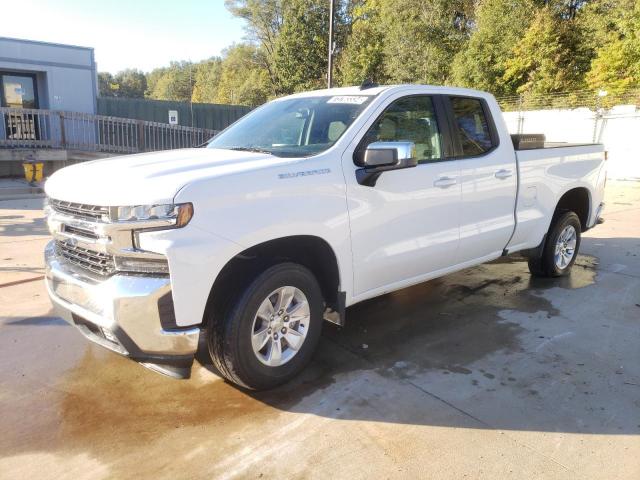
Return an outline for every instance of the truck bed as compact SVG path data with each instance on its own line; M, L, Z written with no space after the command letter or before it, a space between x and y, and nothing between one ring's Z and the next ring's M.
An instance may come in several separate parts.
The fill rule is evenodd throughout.
M548 229L550 221L559 198L568 190L578 187L586 188L590 185L598 186L590 191L597 193L590 200L592 207L585 222L586 226L592 226L597 216L597 209L602 201L603 183L606 175L602 175L605 157L603 144L581 144L546 142L543 148L529 148L515 151L519 175L518 196L516 211L517 226L509 247L510 252L525 248L530 248L540 243Z
M570 147L582 147L600 145L596 143L579 143L557 142L547 142L544 134L512 134L511 137L514 148L516 151L548 149Z
M520 149L515 149L518 151L525 150L546 149L550 149L568 147L584 147L602 145L597 143L580 143L558 142L545 142L543 147L536 148Z

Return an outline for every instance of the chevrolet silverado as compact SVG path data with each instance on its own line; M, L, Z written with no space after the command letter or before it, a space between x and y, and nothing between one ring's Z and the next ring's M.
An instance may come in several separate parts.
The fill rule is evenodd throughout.
M225 378L248 389L267 389L291 379L308 363L320 338L323 319L344 325L346 308L364 300L518 252L526 255L532 275L554 277L569 274L578 252L582 233L599 223L606 180L605 152L602 145L544 144L539 136L510 136L495 98L489 94L467 89L415 85L350 87L307 92L276 99L251 112L200 147L95 160L58 170L46 183L48 223L53 239L46 249L46 287L59 314L90 340L157 371L178 378L188 377L199 344Z

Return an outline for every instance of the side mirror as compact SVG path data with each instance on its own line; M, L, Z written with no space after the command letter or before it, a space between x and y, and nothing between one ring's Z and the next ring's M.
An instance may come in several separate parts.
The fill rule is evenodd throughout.
M380 175L385 171L415 167L417 163L415 143L406 141L393 141L391 142L375 142L368 145L364 151L357 152L355 162L363 168L356 170L356 178L359 184L374 187Z

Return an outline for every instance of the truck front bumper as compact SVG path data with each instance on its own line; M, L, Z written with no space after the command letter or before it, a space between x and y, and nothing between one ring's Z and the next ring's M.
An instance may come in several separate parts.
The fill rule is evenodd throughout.
M88 339L108 349L137 361L154 371L178 378L188 378L198 344L200 333L200 327L172 328L174 319L170 278L160 276L138 275L115 275L105 278L90 277L57 259L53 241L45 249L46 287L57 314L80 331Z

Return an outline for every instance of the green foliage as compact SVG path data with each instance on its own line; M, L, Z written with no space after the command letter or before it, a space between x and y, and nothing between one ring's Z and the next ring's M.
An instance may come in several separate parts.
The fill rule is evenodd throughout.
M148 96L154 99L180 101L190 101L195 83L195 66L190 62L184 60L179 62L172 62L168 68L163 68L159 76L148 91Z
M551 8L545 7L537 12L531 24L522 38L513 48L511 57L505 61L504 79L506 86L520 94L544 94L582 89L585 85L584 76L588 70L593 51L575 21L558 17Z
M613 94L640 87L640 0L335 0L334 59L336 84L357 85L368 78L380 83L413 83L452 84L485 90L500 96L522 94L528 96L579 90L606 90ZM229 11L246 22L247 41L229 47L222 55L194 64L182 60L144 74L136 70L125 70L114 75L104 72L98 74L100 96L141 97L170 100L257 105L273 97L298 91L325 87L328 49L329 0L224 0Z
M143 98L147 87L147 81L144 73L136 69L127 69L120 72L115 76L115 82L119 85L118 96L129 98Z
M597 47L603 46L612 40L620 37L620 29L625 18L628 14L634 10L635 0L592 0L580 11L580 15L577 16L578 28L582 29L588 37L591 44Z
M473 13L469 2L461 0L388 0L383 3L381 12L384 23L385 38L384 42L385 74L392 83L420 83L443 84L448 82L451 64L456 53L466 46L469 34L468 30Z
M195 79L192 97L192 101L196 103L215 103L222 72L222 59L215 57L195 65Z
M145 74L139 70L131 69L127 69L119 72L114 76L106 72L102 72L98 73L99 89L100 96L109 97L138 98L143 98L147 87L147 80Z
M474 2L467 0L356 0L352 5L350 14L351 31L339 61L339 73L343 84L358 84L368 78L381 83L446 83L450 77L452 60L459 50L464 49L469 37L474 15Z
M145 97L151 97L151 92L153 92L157 84L160 79L166 72L167 68L162 67L153 70L146 75L147 79L147 89L145 93Z
M277 89L276 94L284 94L304 90L319 88L325 86L328 51L329 6L326 0L289 0L287 7L284 11L282 27L276 40L273 70L277 79Z
M343 85L357 85L362 83L366 78L381 84L385 83L387 79L384 70L384 52L385 30L382 18L382 0L358 0L352 5L350 14L351 20L351 31L347 38L345 47L337 64L338 77Z
M485 0L480 3L476 13L476 27L466 47L459 51L454 60L452 67L451 82L456 85L490 91L496 95L514 95L514 91L504 80L506 62L511 56L511 52L514 46L522 37L528 26L535 11L535 6L533 0Z
M590 29L593 36L601 40L586 78L587 83L592 90L604 90L612 94L619 94L631 88L640 88L640 4L633 1L623 0L619 2L596 2L586 11L585 16L586 29Z
M275 60L276 43L283 24L284 5L288 0L225 0L225 5L231 13L245 20L246 24L245 28L249 36L250 41L257 46L260 51L260 59L262 67L267 73L270 83L270 92L279 90L278 79L274 70Z
M115 96L115 90L117 89L112 74L107 72L98 72L98 86L99 96L104 97L111 97Z
M269 80L267 72L262 68L263 62L259 49L252 45L246 44L238 44L231 47L224 52L224 58L221 63L220 79L216 90L215 103L248 105L255 106L262 104L269 98Z

